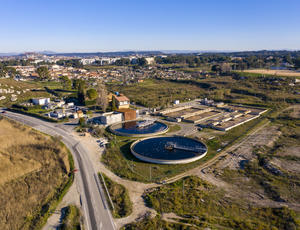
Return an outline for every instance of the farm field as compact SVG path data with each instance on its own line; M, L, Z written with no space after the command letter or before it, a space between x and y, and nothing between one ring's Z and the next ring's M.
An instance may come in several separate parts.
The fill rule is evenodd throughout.
M72 182L72 176L67 175L73 167L73 164L67 149L61 143L59 139L46 136L28 127L16 122L0 117L0 198L0 226L2 230L17 229L33 229L41 227L45 222L50 212L56 205L61 195L68 187Z
M300 77L300 73L298 70L298 72L290 70L277 70L261 69L248 69L250 70L245 70L241 72L252 73L262 74L271 75L283 76L292 77Z

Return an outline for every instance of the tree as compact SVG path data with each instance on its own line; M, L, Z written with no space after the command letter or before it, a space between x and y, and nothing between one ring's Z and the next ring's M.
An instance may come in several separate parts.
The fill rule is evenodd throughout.
M78 79L74 79L72 82L72 88L77 90L79 85L79 80Z
M78 100L81 104L84 104L85 102L86 88L85 81L80 79L79 81L78 79L78 86L77 90Z
M115 97L113 95L112 100L112 109L113 111L117 110L116 101Z
M9 76L13 78L18 74L18 73L14 67L6 67L6 71Z
M45 80L49 79L50 75L50 74L47 67L46 66L42 66L37 68L37 72L40 78L40 79Z
M147 61L143 56L142 58L138 58L137 62L139 66L146 66L147 65Z
M296 69L300 68L300 57L296 58L298 59L295 59L294 64L295 62L295 67Z
M106 112L107 106L108 105L107 92L105 85L100 82L98 82L97 87L97 91L98 95L97 100L97 106L98 104L101 108L103 112Z
M129 65L130 63L130 59L128 58L123 58L116 60L114 64L120 66Z
M96 90L92 88L92 89L87 90L87 95L90 100L94 100L95 99L98 97L98 94Z
M70 89L71 87L71 80L67 77L69 76L63 76L60 78L63 88L66 89Z
M85 118L81 117L79 120L79 123L80 127L85 127L86 125L86 123Z
M211 68L212 71L216 72L216 73L221 71L221 69L220 65L213 65Z
M0 64L0 77L6 77L7 72L5 67L1 62Z

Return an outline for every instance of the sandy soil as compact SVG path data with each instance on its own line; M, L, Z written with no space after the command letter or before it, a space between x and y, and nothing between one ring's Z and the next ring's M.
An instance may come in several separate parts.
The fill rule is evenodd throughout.
M224 168L228 167L231 169L238 169L242 166L242 162L246 160L250 160L254 157L253 153L254 147L262 146L265 145L271 147L280 135L282 133L279 131L277 126L269 126L271 127L266 127L260 131L260 132L249 135L243 142L240 146L229 153L223 160L218 163L217 167L220 168Z
M289 146L291 147L287 147L280 151L278 155L283 156L293 156L300 157L300 146Z
M300 163L299 161L285 160L286 159L273 158L271 161L271 163L280 168L286 171L294 173L300 173Z

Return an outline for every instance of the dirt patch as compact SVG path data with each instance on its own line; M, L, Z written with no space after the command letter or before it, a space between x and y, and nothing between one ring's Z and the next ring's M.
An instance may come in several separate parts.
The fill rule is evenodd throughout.
M263 146L265 145L269 147L272 147L275 141L277 140L281 133L278 129L278 126L270 126L264 128L257 133L251 134L234 150L229 153L223 160L218 163L217 167L220 168L224 168L228 167L231 169L236 169L243 168L243 162L251 160L254 156L253 152L254 148L254 147Z
M280 168L286 171L296 173L300 173L300 163L299 161L285 160L286 159L273 158L271 161L271 163Z
M292 110L290 114L290 115L292 118L296 118L296 119L300 118L300 105L295 105Z
M281 156L293 156L300 157L300 146L289 146L291 147L287 147L283 149L280 151L278 151L278 155Z

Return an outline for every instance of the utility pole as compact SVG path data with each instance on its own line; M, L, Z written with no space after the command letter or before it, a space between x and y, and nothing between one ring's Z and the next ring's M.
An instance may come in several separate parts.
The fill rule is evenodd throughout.
M151 166L149 166L149 172L150 182L151 180L151 175L152 177L151 172Z

